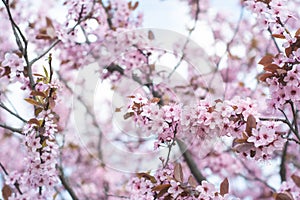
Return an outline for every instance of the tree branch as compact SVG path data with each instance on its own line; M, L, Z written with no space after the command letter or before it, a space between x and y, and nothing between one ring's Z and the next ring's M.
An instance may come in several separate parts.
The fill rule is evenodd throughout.
M29 64L32 65L37 61L43 57L52 50L55 46L61 42L61 41L62 40L58 39L54 41L45 51L35 58L30 61ZM84 18L82 15L83 11L83 7L82 5L81 11L80 11L78 20L74 26L66 33L69 34L74 31L77 26L84 21L89 18L89 17L91 13L88 13Z
M27 121L23 118L9 109L9 108L2 103L0 101L0 107L7 111L8 112L12 115L16 117L25 123L27 123Z
M206 179L200 171L197 166L197 165L192 157L192 156L189 150L188 150L186 145L181 140L177 139L176 141L180 149L180 150L183 154L183 156L191 172L195 178L198 183L201 184L202 181Z
M22 129L18 128L16 128L9 126L5 124L0 123L0 127L1 127L5 129L9 130L13 132L16 132L22 135L24 135L24 132L23 134Z
M59 176L60 179L62 184L69 194L73 200L79 200L79 199L76 195L74 191L70 186L67 180L64 175L64 173L62 167L58 167L60 173Z
M14 185L18 192L22 195L23 194L21 190L20 191L19 183L16 181L14 184ZM5 168L0 161L0 168L2 169L6 176L9 176L9 174Z

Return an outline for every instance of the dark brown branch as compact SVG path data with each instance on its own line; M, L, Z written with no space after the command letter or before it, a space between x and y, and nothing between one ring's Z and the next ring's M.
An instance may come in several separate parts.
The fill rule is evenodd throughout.
M284 111L282 109L278 108L278 109L284 116L286 120L283 122L287 124L292 132L296 134L297 137L296 131L293 127L293 125L292 125ZM298 137L297 138L300 142L300 138Z
M295 134L299 141L300 141L300 137L298 127L297 117L298 118L296 109L295 108L294 104L291 100L289 103L290 103L293 115L293 118L295 130Z
M5 124L0 123L0 127L4 128L5 129L9 130L13 132L20 133L18 134L24 135L24 132L23 134L22 129L18 128L16 128L9 126Z
M177 139L176 141L179 147L181 152L183 155L184 159L188 166L191 172L195 178L198 183L201 184L202 181L206 179L200 171L197 166L197 165L194 160L189 150L188 150L186 145L181 140Z
M289 141L286 141L286 142L284 146L281 158L280 168L280 172L281 182L286 181L286 168L285 164L287 151L289 143Z
M27 49L28 45L28 42L26 38L22 32L19 27L15 22L12 16L9 5L9 1L8 0L6 1L2 0L2 1L5 6L9 19L11 23L12 28L16 41L17 44L25 60L27 67L27 71L30 82L30 86L33 90L34 84L34 79L32 73L32 69L28 59ZM23 41L24 45L24 47L22 43ZM21 41L22 40L22 42Z
M70 186L65 176L64 175L63 169L60 167L58 167L60 174L59 173L59 178L62 184L69 194L73 200L79 200L79 199L74 191Z
M278 122L279 121L285 123L286 123L286 120L285 119L275 118L259 118L259 120L264 121L273 121Z
M26 123L28 122L23 118L9 109L9 108L2 103L0 101L0 107L7 111L8 112L12 115L16 117L22 121Z

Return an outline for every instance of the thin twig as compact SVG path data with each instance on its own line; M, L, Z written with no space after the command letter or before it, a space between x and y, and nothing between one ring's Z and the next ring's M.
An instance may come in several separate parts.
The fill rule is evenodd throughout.
M169 161L172 147L174 146L176 140L177 126L176 124L175 129L172 141L168 146L168 154L166 160L164 164L164 169L166 167Z
M34 79L32 73L32 69L28 59L27 49L28 45L28 42L25 36L22 32L18 25L15 22L12 16L9 5L9 0L6 1L2 0L2 1L5 6L9 19L11 23L12 29L13 30L16 41L17 44L25 60L27 67L27 74L29 78L30 84L30 86L33 90L34 86ZM24 45L24 47L22 43L23 41ZM21 41L22 40L22 42Z
M91 116L93 125L96 127L99 132L98 147L98 156L102 163L103 165L104 163L103 156L101 146L102 141L102 137L103 133L100 126L99 126L96 118L94 114L86 103L82 98L82 97L74 93L73 89L68 85L66 80L58 73L59 80L64 83L65 86L71 93L75 95L77 100L83 105L86 110L87 114Z
M22 195L23 194L19 186L19 183L16 181L14 184L14 185L18 192ZM0 166L2 170L5 174L7 176L9 176L9 174L1 162L0 161Z
M300 137L298 127L297 116L297 112L295 108L294 104L291 100L290 103L293 115L293 119L295 123L294 124L295 130L295 134L299 141L300 141Z
M270 186L267 182L256 176L254 172L250 169L249 168L241 159L240 161L241 163L251 176L252 180L257 181L261 183L270 189L275 192L277 190L274 187ZM250 180L250 177L245 176L241 174L239 174L243 177L249 180Z
M13 132L20 133L18 134L24 135L24 133L23 133L21 128L16 128L9 126L5 124L0 123L0 127L1 127L5 129L9 130Z
M282 153L280 167L280 171L279 173L281 178L281 182L286 181L286 168L285 164L287 151L289 143L289 141L288 139L285 143ZM289 136L291 132L291 130L288 135Z
M52 50L55 46L61 42L61 41L62 40L58 39L56 40L42 53L35 58L30 61L29 64L30 65L32 65L37 61L43 57ZM74 31L76 27L82 23L84 21L89 18L90 14L90 13L88 14L84 17L82 17L83 10L83 6L82 6L79 16L79 18L75 25L66 33L69 34Z
M194 23L193 27L189 30L187 38L183 46L182 51L183 53L180 59L173 69L169 74L167 78L169 79L175 72L182 62L185 57L185 55L184 51L186 48L190 40L191 35L196 28L197 23L200 11L199 2L199 0L197 0L196 4L197 4L196 6L197 8L195 16Z
M27 123L27 121L23 118L9 109L9 108L2 103L0 101L0 107L7 111L8 112L12 115L16 117L25 123Z
M295 134L298 140L300 141L300 138L298 134L296 134L296 130L292 127L294 126L292 125L284 111L282 109L278 108L278 109L284 116L286 120L284 123L286 123L294 134Z

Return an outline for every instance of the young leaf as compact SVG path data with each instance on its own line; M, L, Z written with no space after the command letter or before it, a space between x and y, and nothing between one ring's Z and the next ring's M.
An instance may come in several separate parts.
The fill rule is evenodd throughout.
M149 175L151 174L145 173L141 172L143 173L137 173L137 177L139 178L143 178L142 177L149 180L153 183L156 183L157 182L154 176Z
M300 28L296 31L295 36L300 36Z
M229 192L229 183L227 178L226 177L220 185L220 194L223 196Z
M286 192L284 193L276 193L275 196L275 200L294 200L291 194L290 194Z
M46 98L47 96L44 92L36 91L32 91L30 94L30 95L35 96L42 96L40 97Z
M160 100L160 98L155 97L151 99L150 102L153 103L158 103Z
M250 114L247 119L246 128L246 130L245 130L248 135L248 136L252 136L252 131L253 127L255 130L256 126L256 120L254 116Z
M294 182L297 186L298 187L300 188L300 177L294 174L291 176L291 177Z
M150 29L148 32L148 39L150 40L154 40L155 38L154 34Z
M285 39L285 36L281 34L272 34L272 35L274 38Z
M47 69L46 70L45 66L43 66L43 69L47 79L49 78L49 75Z
M161 184L163 185L158 185L153 187L152 190L153 191L159 191L163 190L167 188L167 189L172 186L169 184Z
M254 147L253 143L242 143L244 144L239 144L234 147L234 150L239 153L248 151L252 149Z
M124 114L123 118L126 120L127 119L133 116L135 114L131 112L129 113Z
M293 48L291 46L285 49L286 56L290 56L292 54Z
M274 64L268 64L270 65L266 65L264 68L264 70L269 72L274 73L278 70L276 69L280 69L280 67L278 65Z
M40 124L39 120L35 119L37 118L33 118L29 120L28 123L31 124L36 124L38 126L42 125Z
M265 56L257 63L262 65L265 66L271 64L273 61L273 56L271 55L267 55Z
M38 102L33 99L29 98L25 98L24 100L31 104L39 107L43 107L43 105L42 104Z
M163 185L159 185L152 188L152 191L157 191L159 192L156 197L156 198L160 198L161 197L166 193L167 193L168 189L172 186L169 184L161 184Z
M183 182L183 175L182 166L178 163L177 162L174 168L174 176L175 180L179 182Z
M116 107L115 110L115 112L121 112L122 107Z
M259 76L259 80L265 82L267 78L270 78L274 76L272 73L265 73Z
M190 175L188 179L188 182L191 186L196 187L197 187L198 184L195 178L191 175Z
M7 185L5 184L2 189L2 195L4 199L4 200L8 200L9 198L12 194L12 190L9 185Z

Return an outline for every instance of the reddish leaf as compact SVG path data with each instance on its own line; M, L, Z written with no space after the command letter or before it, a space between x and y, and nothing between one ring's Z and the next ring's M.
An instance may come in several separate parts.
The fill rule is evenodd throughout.
M24 100L31 104L39 107L43 107L41 103L38 102L33 99L29 98L25 98Z
M179 182L183 182L183 175L182 166L178 163L177 162L174 168L174 176L175 180Z
M259 80L265 82L267 78L270 78L274 76L272 73L265 73L259 76Z
M50 18L46 17L46 21L47 27L49 27L54 28L54 27Z
M8 199L12 194L12 190L9 185L7 185L5 184L2 189L2 195L4 199L4 200L8 200Z
M133 6L131 1L129 2L128 3L128 7L130 10L134 10L138 7L139 3L138 1L134 3L134 4Z
M40 126L40 124L39 120L35 119L37 118L33 118L29 120L28 123L31 124L37 124L35 125Z
M47 78L45 76L37 73L35 73L32 75L44 78Z
M294 174L291 176L291 177L295 184L300 188L300 177Z
M196 187L198 186L198 184L195 178L191 175L190 175L188 179L188 182L191 186Z
M246 143L248 138L235 138L233 141L232 145L233 147L237 145L242 143Z
M158 103L160 100L160 98L155 97L151 99L150 102L153 103Z
M286 74L288 72L286 70L282 69L277 69L276 71L279 75Z
M288 56L289 57L292 53L292 47L289 47L285 49L286 56Z
M247 119L246 128L246 130L245 130L248 135L248 136L252 136L252 129L255 128L256 128L256 120L254 116L250 114Z
M154 177L147 173L142 173L144 172L140 173L137 173L137 177L139 178L143 178L142 177L149 180L153 183L156 183L157 182L155 178L156 177Z
M220 194L223 196L229 192L229 183L227 178L226 177L220 185Z
M292 196L292 195L287 192L283 192L285 193L276 193L274 197L275 199L276 200L294 200Z
M273 56L271 55L267 55L263 57L263 58L257 63L265 66L271 64L273 61Z
M278 70L277 69L281 68L277 65L275 64L270 64L266 66L265 65L264 70L272 73L274 73Z
M252 149L254 147L253 143L242 143L244 144L239 144L234 147L234 150L239 153L248 151Z
M153 187L152 190L153 191L159 191L163 190L167 188L167 189L172 186L169 184L161 184L163 185L158 185Z
M154 34L150 29L148 32L148 39L150 40L154 40L155 38Z
M296 31L295 36L300 36L300 28Z
M38 91L33 91L29 94L35 96L40 96L44 98L48 97L47 96L45 93Z
M170 184L161 184L163 185L159 185L152 188L153 191L157 191L159 192L156 197L156 198L160 198L161 197L165 194L166 194L168 190L171 186Z
M130 113L126 113L123 117L125 120L133 116L135 114L131 112Z
M115 108L115 112L121 112L122 107L118 107L120 108Z
M54 108L55 106L55 99L54 101L53 97L50 97L48 101L49 101L49 108Z
M272 34L272 35L274 38L285 39L285 36L282 34Z
M50 40L53 38L49 36L50 35L39 33L41 34L36 35L36 39L39 40Z

